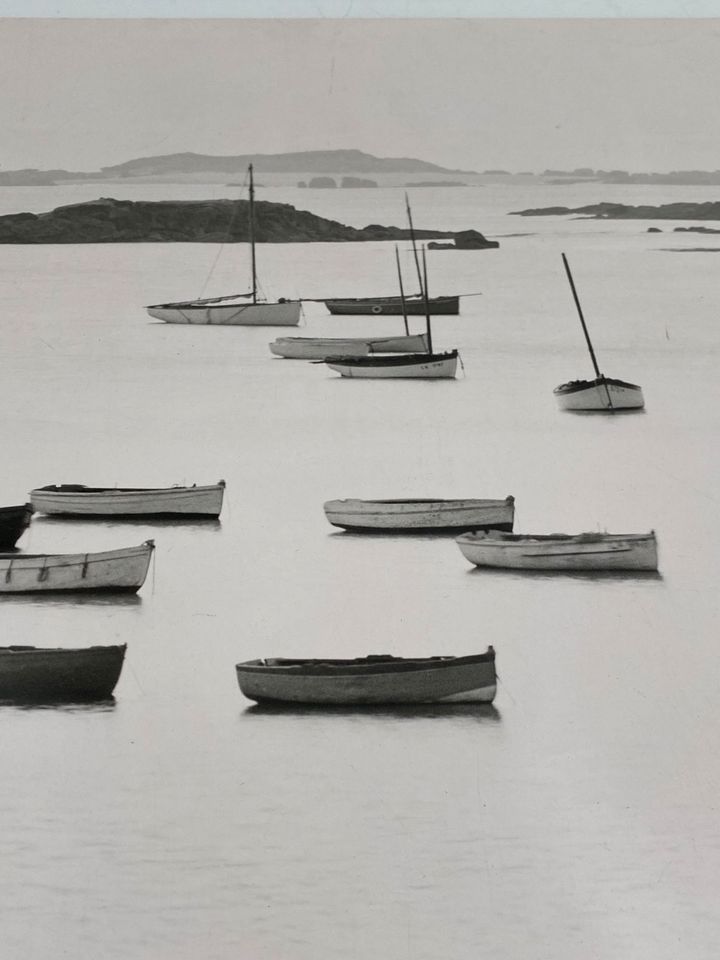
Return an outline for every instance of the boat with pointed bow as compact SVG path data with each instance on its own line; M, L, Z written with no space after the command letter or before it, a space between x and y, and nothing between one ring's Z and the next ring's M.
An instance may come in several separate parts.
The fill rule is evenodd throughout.
M494 649L490 646L485 653L459 657L443 656L407 658L382 655L351 659L306 659L274 658L245 661L236 665L237 679L242 695L259 703L270 702L334 706L424 704L428 703L447 704L466 702L491 703L495 697L497 686Z

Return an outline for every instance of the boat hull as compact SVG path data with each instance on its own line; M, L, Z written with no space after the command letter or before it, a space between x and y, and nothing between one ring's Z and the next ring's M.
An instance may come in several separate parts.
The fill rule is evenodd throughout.
M610 378L600 378L593 381L574 381L555 388L554 392L559 406L562 410L575 411L611 412L621 410L641 409L645 406L642 390L639 386Z
M386 298L355 298L328 300L324 301L330 313L336 315L403 315L403 305L400 297L388 297ZM430 298L428 302L429 310L432 315L459 315L459 297L455 296ZM420 297L405 298L405 314L410 315L419 315L424 316L426 312L425 301Z
M346 357L328 357L324 361L328 367L346 378L365 379L452 379L456 376L458 357L457 350L444 354L410 354L404 356L352 358Z
M38 488L30 492L31 503L36 510L45 514L81 517L117 517L200 518L217 518L221 512L225 485L223 481L215 485L154 489L90 488L79 485L63 485Z
M495 696L497 680L494 651L490 648L487 653L468 657L426 658L417 660L383 657L351 661L296 661L284 660L252 661L235 665L240 691L249 699L259 702L275 702L320 705L367 705L472 702L491 703Z
M34 511L31 504L27 503L22 505L0 508L0 551L13 549L17 541L29 525Z
M498 537L482 534L464 534L457 538L457 543L464 557L476 566L549 571L658 571L657 543L655 533L641 535L585 534L574 536L551 535L547 536L516 536Z
M77 554L0 554L0 594L64 592L137 592L145 581L154 547L154 542L150 540L139 546L104 552Z
M0 648L0 702L78 702L104 700L110 698L120 676L127 645L99 646L82 649L48 649L16 646Z
M471 530L494 530L512 531L514 519L514 497L508 497L503 500L398 500L373 501L352 499L327 501L324 505L325 516L332 525L351 531L367 533L454 533Z
M272 353L283 358L313 360L323 360L329 356L363 357L379 353L413 353L427 351L427 337L423 334L381 338L279 338L268 345Z
M286 301L275 303L249 303L245 302L228 304L186 303L168 304L148 306L146 310L151 317L172 324L223 325L258 326L298 326L301 307L300 301Z

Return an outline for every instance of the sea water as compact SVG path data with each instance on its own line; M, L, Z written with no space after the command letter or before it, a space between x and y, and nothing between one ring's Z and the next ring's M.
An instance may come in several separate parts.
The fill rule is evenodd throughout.
M715 885L720 863L717 799L720 778L717 633L720 238L673 232L674 223L508 216L528 207L716 199L708 188L489 184L479 188L418 189L410 195L417 227L474 228L501 243L496 251L428 251L430 295L466 293L459 316L434 320L435 348L459 348L465 368L456 381L347 381L320 365L272 358L267 345L276 335L387 335L402 331L401 318L331 318L320 303L308 303L299 331L171 326L149 320L146 303L246 291L250 260L246 245L156 244L0 246L3 504L22 503L32 487L53 483L143 486L228 481L220 523L71 522L37 516L19 546L35 552L85 552L157 540L156 559L141 593L129 599L2 597L3 642L55 646L128 643L125 667L112 704L63 708L0 708L4 778L0 798L1 957L107 960L477 960L714 957L720 932ZM536 575L471 569L451 538L361 537L328 526L321 505L331 497L500 497L516 496L516 532L657 532L659 577ZM466 654L496 646L500 685L494 706L334 712L261 710L239 695L233 664L254 657ZM259 245L258 270L267 295L310 298L395 294L394 245L385 243ZM593 374L559 253L567 253L602 371L643 386L647 412L617 417L574 416L556 409L554 386ZM0 212L39 211L104 195L138 199L189 199L228 195L219 185L101 185L2 189ZM260 194L354 225L404 223L403 190L274 190ZM408 243L399 244L407 290L417 285Z

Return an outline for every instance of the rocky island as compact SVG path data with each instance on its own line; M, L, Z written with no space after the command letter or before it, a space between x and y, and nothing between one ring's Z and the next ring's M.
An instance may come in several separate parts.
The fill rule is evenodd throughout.
M249 204L247 200L170 201L151 202L101 198L95 201L62 206L42 214L22 213L0 216L0 244L149 242L248 242ZM279 243L290 242L330 242L404 240L411 238L408 229L373 224L359 229L300 210L289 204L266 201L255 201L255 238L257 242ZM477 231L452 231L415 229L417 239L455 239L460 235L464 242L472 241L475 249L497 247L497 242L487 240Z
M677 202L658 206L642 205L636 206L605 202L574 208L559 206L513 211L510 215L527 216L549 216L570 215L583 216L590 219L630 219L705 220L720 220L720 201L716 202Z

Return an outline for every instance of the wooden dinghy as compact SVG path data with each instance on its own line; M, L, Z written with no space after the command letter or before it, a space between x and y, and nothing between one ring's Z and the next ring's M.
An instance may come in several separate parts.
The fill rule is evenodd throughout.
M509 496L502 500L478 499L456 499L452 500L430 499L363 500L355 499L331 500L324 504L325 515L332 525L356 532L433 533L451 533L472 530L512 530L514 518L514 497Z
M138 546L102 552L75 554L0 554L0 593L93 592L136 592L144 583L154 548L154 540L149 540Z
M552 534L548 535L518 535L499 533L465 533L455 540L466 559L476 566L551 571L658 571L657 543L655 534L652 530L649 534L628 534L584 533L577 535Z
M328 356L362 357L382 353L413 353L427 350L427 338L425 334L388 337L366 338L314 338L286 337L278 338L269 345L270 351L277 356L290 359L323 360Z
M30 524L34 510L30 502L25 504L0 508L0 551L13 549L17 541Z
M594 350L567 259L564 252L561 256L579 317L584 336L596 376L594 380L574 380L560 385L553 390L560 408L567 411L612 413L616 411L643 409L644 399L642 389L637 385L621 380L604 376L600 371Z
M601 375L595 379L590 381L582 380L571 381L555 388L553 392L561 409L571 411L596 411L609 412L632 409L641 409L645 406L642 390L639 386L621 380Z
M404 312L408 315L426 315L426 306L424 297L420 294L403 297L397 296L366 298L351 298L328 300L323 301L330 313L336 315L400 315ZM459 315L459 296L438 296L427 299L427 305L432 315ZM403 298L405 310L403 312Z
M15 645L0 648L0 702L82 702L104 700L110 698L120 676L126 649L125 644L114 646L96 646L80 649L42 648Z
M221 480L216 484L204 486L175 486L167 488L118 488L90 487L78 484L50 485L35 489L30 492L32 507L43 514L83 517L116 517L217 518L221 511L226 481Z
M463 657L443 656L420 658L405 658L389 656L371 656L354 659L295 659L275 658L248 661L235 665L240 691L249 699L259 702L276 702L333 705L370 705L471 702L491 703L495 697L497 680L494 649L490 646L485 653Z
M357 357L326 357L325 362L328 367L346 378L387 379L451 379L456 377L458 358L458 350L443 353L424 353L400 355Z

